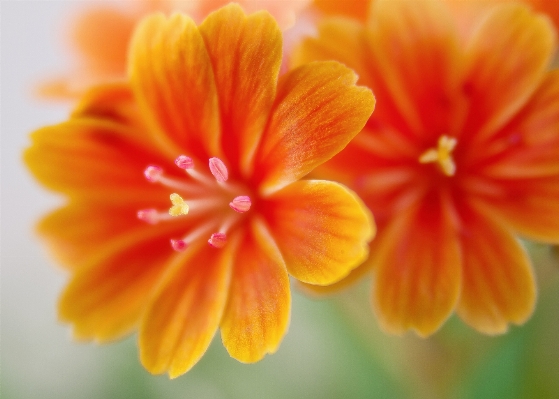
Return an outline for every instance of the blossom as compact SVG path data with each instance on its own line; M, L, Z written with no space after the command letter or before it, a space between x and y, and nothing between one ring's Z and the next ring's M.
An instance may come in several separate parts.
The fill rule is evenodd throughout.
M315 62L278 77L281 60L281 31L267 11L246 16L238 5L229 5L210 15L199 27L183 14L149 16L139 25L131 45L129 70L130 84L105 84L87 93L68 121L36 131L24 158L34 175L45 185L68 196L70 202L41 221L39 230L71 276L58 305L61 320L72 323L75 338L107 342L139 329L140 360L149 371L177 376L189 370L204 353L219 326L224 346L235 359L251 363L276 350L288 326L290 307L289 276L311 284L329 284L341 279L366 258L374 227L370 212L354 193L334 182L300 179L341 150L363 127L374 108L374 97L369 89L355 86L356 74L337 62Z
M306 39L294 56L294 64L321 59L337 59L357 71L361 83L372 88L377 100L377 108L364 129L345 149L322 168L321 174L345 183L357 192L374 213L378 229L369 260L346 279L346 284L373 270L373 308L382 327L389 332L402 333L411 328L424 337L436 331L455 310L466 323L484 334L504 333L510 323L521 324L532 314L536 297L536 290L531 263L515 235L550 243L559 241L559 71L548 69L555 43L555 34L549 20L520 5L500 5L482 16L464 44L444 4L432 1L394 2L380 0L375 2L367 25L344 20L325 20L319 28L319 37Z
M72 19L68 34L68 44L74 59L74 67L62 76L50 79L39 88L42 95L52 98L68 99L79 97L91 85L105 82L122 80L126 78L127 50L135 25L146 15L158 11L169 14L176 11L185 12L197 22L202 21L209 13L230 2L229 0L135 0L116 5L97 5L84 9ZM296 15L307 6L308 0L242 0L237 1L248 13L264 9L268 10L278 21L283 29L287 29L294 24Z

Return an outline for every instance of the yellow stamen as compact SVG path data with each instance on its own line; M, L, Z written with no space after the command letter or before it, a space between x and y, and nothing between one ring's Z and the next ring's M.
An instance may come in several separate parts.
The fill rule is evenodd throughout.
M177 216L184 215L188 214L189 210L189 207L180 195L176 193L174 193L170 195L170 199L173 205L169 210L169 214L172 216Z
M419 158L419 163L430 163L434 162L438 163L443 173L448 176L453 176L456 170L456 166L452 157L452 153L457 143L457 139L442 135L439 139L437 148L431 148L424 152Z

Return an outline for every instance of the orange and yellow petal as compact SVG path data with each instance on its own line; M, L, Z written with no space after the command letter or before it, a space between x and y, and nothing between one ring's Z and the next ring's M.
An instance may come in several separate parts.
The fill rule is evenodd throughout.
M549 18L553 21L556 29L559 29L559 3L555 1L543 0L528 0L528 2L534 6L538 11L546 13Z
M468 324L479 331L488 334L499 334L507 331L509 323L522 324L529 318L533 311L536 299L536 287L533 273L527 253L516 239L501 225L487 218L483 218L477 211L464 218L464 226L466 233L460 237L463 250L463 268L462 293L458 304L457 311L461 318Z
M379 221L378 216L382 214L393 215L393 209L397 208L401 198L406 198L405 192L414 191L418 184L417 161L418 147L408 140L398 131L386 125L370 123L348 145L344 150L313 172L318 177L335 180L352 187L371 208L375 215L376 220Z
M292 67L297 67L313 61L326 61L335 60L347 66L355 71L359 78L359 83L370 87L368 74L369 72L365 65L365 56L364 52L357 49L362 49L366 46L363 26L357 22L345 19L337 18L327 18L318 25L318 31L316 37L309 37L305 38L301 41L300 45L295 48L290 58Z
M498 216L514 230L527 237L538 240L553 243L559 242L559 218L551 216L559 213L559 71L554 71L549 73L528 103L504 129L493 137L482 154L470 154L477 157L481 165L478 172L494 187L492 195L486 196L483 200L484 206L491 209L490 213Z
M216 84L212 70L212 65L203 38L195 23L186 15L176 14L168 18L160 14L154 14L142 20L136 30L130 46L129 74L134 92L145 119L150 123L150 130L155 139L170 156L175 157L187 148L190 156L205 160L210 155L220 155L219 142L220 138L219 111Z
M40 82L34 92L39 98L46 99L65 100L78 98L91 81L89 77L85 78L77 74L64 74L66 75L53 77Z
M486 160L487 164L482 170L483 174L489 178L511 180L520 179L543 178L548 177L553 178L559 175L559 69L548 74L527 104L504 129L493 137L482 154L488 154L493 157Z
M221 325L221 334L223 343L232 357L243 362L255 362L261 359L268 353L275 353L287 329L289 322L291 299L288 274L282 256L265 224L261 221L255 221L244 240L235 259L230 292L228 301Z
M143 122L136 103L130 85L124 82L114 82L95 86L84 93L73 110L71 116L72 119L85 118L95 118L128 126L132 126L139 131L144 131ZM143 141L148 137L142 137Z
M411 138L428 141L442 132L456 129L459 108L456 97L462 75L462 58L460 53L458 36L447 9L442 3L428 0L422 1L403 1L377 0L373 6L373 17L368 25L371 57L368 64L375 81L372 87L381 105L381 99L392 103L400 118L389 117L389 121L401 119L393 124L395 128L405 120L406 127L403 131L409 131ZM377 85L383 90L376 92Z
M135 204L138 208L131 204L111 204L107 201L102 203L84 202L74 202L49 214L41 220L37 227L38 232L48 245L48 249L63 266L71 270L76 270L89 262L91 258L98 257L107 251L111 252L115 242L120 242L124 236L152 230L152 226L145 223L136 218L136 210L152 205L154 204ZM168 201L162 202L162 206L167 205Z
M261 190L268 193L281 188L301 178L342 150L347 144L363 127L374 109L375 101L374 97L369 89L355 85L357 78L354 72L337 62L315 62L300 67L284 75L279 82L277 96L268 126L265 132L257 155L255 168L256 178L261 181Z
M143 173L146 166L161 159L161 155L155 155L152 149L145 148L149 143L140 144L141 133L124 125L93 118L80 118L40 129L32 134L32 146L25 151L24 158L27 165L36 178L47 187L73 197L117 203L130 202L136 203L140 200L151 198L156 201L166 192L155 186L148 186Z
M373 308L383 329L389 333L401 334L410 329L415 330L420 336L428 336L437 330L452 313L460 296L462 265L455 215L447 198L434 196L425 198L422 202L394 216L388 225L379 230L379 234L370 258L374 269Z
M73 324L73 336L80 340L94 340L102 342L118 339L137 328L142 311L149 301L149 296L174 252L170 250L169 242L170 232L152 231L138 231L133 234L121 237L109 247L99 248L98 254L89 257L86 263L76 270L60 299L58 308L60 320Z
M232 268L238 241L231 240L223 249L216 249L204 243L192 247L176 258L158 288L144 314L139 333L139 345L141 362L148 371L154 374L168 372L170 377L174 378L188 371L204 354L217 330L222 317L228 295Z
M366 277L370 278L372 266L370 262L365 262L350 272L346 277L335 283L328 285L316 285L304 283L300 283L297 285L300 290L306 294L312 296L319 297L339 292L355 284Z
M281 32L277 24L267 12L258 12L247 17L239 5L231 4L211 14L199 27L208 51L218 91L221 121L223 150L231 165L240 166L243 174L250 172L251 163L275 96L278 76L282 57L282 39Z
M489 137L510 120L511 117L523 107L539 86L549 65L555 44L555 35L552 24L543 16L532 13L527 7L519 5L504 5L494 8L480 24L468 44L466 52L464 94L469 100L471 104L463 130L477 142L481 142Z
M499 218L501 222L524 237L550 243L559 243L559 218L555 217L559 214L559 176L535 179L519 179L512 181L500 181L496 194L477 200L476 204L486 212Z
M267 222L286 263L289 273L302 282L320 285L331 284L341 279L365 260L368 254L368 242L372 239L375 232L375 226L369 211L355 194L339 184L331 182L306 180L293 183L271 196L265 203Z
M82 68L86 68L92 73L100 76L117 74L121 76L125 76L127 50L129 41L138 16L133 13L113 7L102 6L88 10L74 19L71 38L74 46L81 58Z

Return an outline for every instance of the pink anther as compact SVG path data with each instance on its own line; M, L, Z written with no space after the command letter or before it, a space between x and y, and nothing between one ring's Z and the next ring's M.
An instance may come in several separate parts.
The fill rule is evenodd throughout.
M144 175L146 179L150 182L154 183L158 181L161 176L163 172L163 171L160 167L156 166L148 166L144 171Z
M154 209L145 209L137 211L137 215L138 219L150 224L155 224L159 221L158 212Z
M208 241L208 242L212 247L217 248L222 248L226 245L227 238L225 233L221 233L217 232L219 233L213 233Z
M173 249L178 252L181 252L187 249L188 245L187 242L181 239L176 240L172 239L171 238L170 242Z
M228 205L235 211L241 213L247 212L250 208L251 206L251 202L250 197L246 196L238 196L233 199L233 201Z
M228 177L228 172L227 168L224 163L220 159L216 157L213 157L209 159L209 167L212 174L216 179L219 182L223 182L227 181Z
M194 168L194 164L193 160L190 157L183 155L178 156L175 161L176 166L180 168L185 170Z

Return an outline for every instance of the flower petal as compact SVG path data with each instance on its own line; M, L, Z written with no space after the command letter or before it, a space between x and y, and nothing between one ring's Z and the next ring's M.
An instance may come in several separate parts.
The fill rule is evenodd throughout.
M483 219L478 212L464 217L465 231L461 238L464 259L462 292L457 311L461 318L467 323L481 332L489 334L503 333L507 331L508 323L523 324L532 313L534 308L536 297L536 288L532 269L526 252L504 227L488 219Z
M484 140L507 122L528 100L540 84L549 65L554 47L554 30L549 20L531 12L523 5L504 5L499 7L495 7L483 21L473 35L468 46L466 56L466 72L463 90L472 104L463 131L476 140Z
M82 64L81 68L85 68L100 79L104 77L114 75L125 76L127 48L138 16L135 12L120 10L116 7L98 6L90 9L75 18L72 27L72 43L80 55Z
M417 171L417 147L396 130L384 125L373 122L366 127L349 143L347 147L313 172L313 176L330 180L334 180L347 185L358 192L359 196L364 200L374 214L377 223L383 222L386 218L390 218L402 208L407 208L412 193L423 190L423 181L428 180ZM375 173L366 173L373 170Z
M305 65L283 75L278 85L278 93L269 123L263 137L256 159L256 178L262 180L262 190L268 192L277 190L302 177L343 149L347 144L363 127L374 108L375 100L370 90L364 87L354 86L357 78L354 72L336 62L316 62Z
M141 313L146 305L150 294L172 256L176 254L170 247L169 238L173 234L152 229L148 231L141 231L123 237L117 242L112 242L112 249L106 248L77 270L59 300L59 316L61 320L72 323L74 336L78 339L94 339L102 342L117 339L130 332L137 326Z
M369 261L373 263L374 273L373 308L383 329L391 333L401 334L411 328L422 336L428 336L437 330L452 313L460 295L461 273L461 260L454 215L448 200L444 197L438 198L434 196L425 198L417 205L397 214L380 233Z
M372 88L379 101L379 108L386 100L385 111L390 121L398 119L390 109L394 107L406 125L404 129L399 128L403 121L397 121L392 125L399 130L409 133L411 137L431 143L441 134L455 129L460 108L456 96L462 76L462 62L457 33L449 12L443 3L426 0L422 1L402 1L378 0L373 4L372 17L369 25L371 58L368 63L370 73L375 81Z
M349 272L365 260L368 254L368 243L373 237L375 229L370 213L355 194L339 184L325 181L308 181L296 182L273 194L263 206L266 211L266 219L285 261L289 273L299 280L308 283L322 285L331 284L346 276Z
M322 296L336 293L348 287L365 278L365 276L371 278L371 266L370 262L365 262L353 270L345 277L341 280L333 284L324 286L322 285L316 285L299 282L297 286L301 291L308 295L319 297Z
M170 377L174 378L188 371L201 357L208 347L220 323L228 295L232 264L238 242L229 241L223 249L216 249L206 244L190 247L174 262L144 314L139 336L140 358L145 368L154 375L168 371Z
M206 160L210 155L219 156L221 150L219 146L220 133L218 100L215 82L210 59L200 32L194 22L187 15L175 14L168 19L161 14L156 14L143 19L136 30L131 43L129 71L131 83L145 118L151 123L156 140L167 148L169 156L181 154L187 148L190 156L195 156Z
M313 61L326 61L335 60L354 70L358 75L360 84L371 87L368 81L368 76L369 72L365 64L365 56L364 51L356 51L366 46L364 30L362 24L347 19L337 18L327 18L320 22L316 37L307 37L302 40L299 46L295 48L290 58L292 67L297 67Z
M154 152L148 140L141 143L142 135L129 127L111 122L89 118L80 118L40 129L32 134L33 145L24 152L24 160L35 177L48 188L76 197L119 203L152 199L157 202L168 193L157 185L149 185L143 175L143 171L148 164L160 162L173 162L162 160L161 155ZM111 197L107 197L109 192Z
M476 205L486 210L485 212L499 218L501 222L525 236L540 241L559 244L559 194L559 177L548 177L539 179L520 179L512 182L500 181L496 193L486 197L477 199Z
M479 154L469 154L470 162L477 163L477 172L493 189L480 198L478 205L486 208L488 213L500 217L502 222L508 224L511 228L532 239L554 243L559 243L559 218L554 216L559 214L559 71L555 70L549 73L528 103L509 124L491 139L485 146L485 150Z
M530 178L554 177L559 176L559 69L548 74L527 104L503 130L493 137L482 153L490 154L491 158L484 160L487 165L483 167L482 173L490 178L512 180Z
M249 171L254 153L265 125L274 98L282 55L282 36L278 25L268 13L261 12L246 16L239 5L231 4L211 14L199 27L207 47L217 85L221 115L223 149L232 166L240 165L244 174Z
M242 362L255 362L263 358L266 353L275 353L287 329L289 322L291 299L287 270L281 254L269 232L262 222L254 222L252 231L248 232L236 257L228 303L221 324L222 341L231 356Z
M120 83L108 83L96 86L87 91L82 97L73 111L71 117L75 119L80 118L95 118L113 122L128 126L133 126L140 131L144 130L142 119L135 102L134 95L127 83L118 82Z
M69 269L75 270L88 263L91 258L98 257L108 249L112 250L115 242L120 242L123 236L138 234L139 230L151 230L153 227L137 219L135 214L142 204L136 209L129 204L117 205L107 203L75 202L51 213L41 220L37 228L38 232L45 240L51 253L56 257L59 262Z

